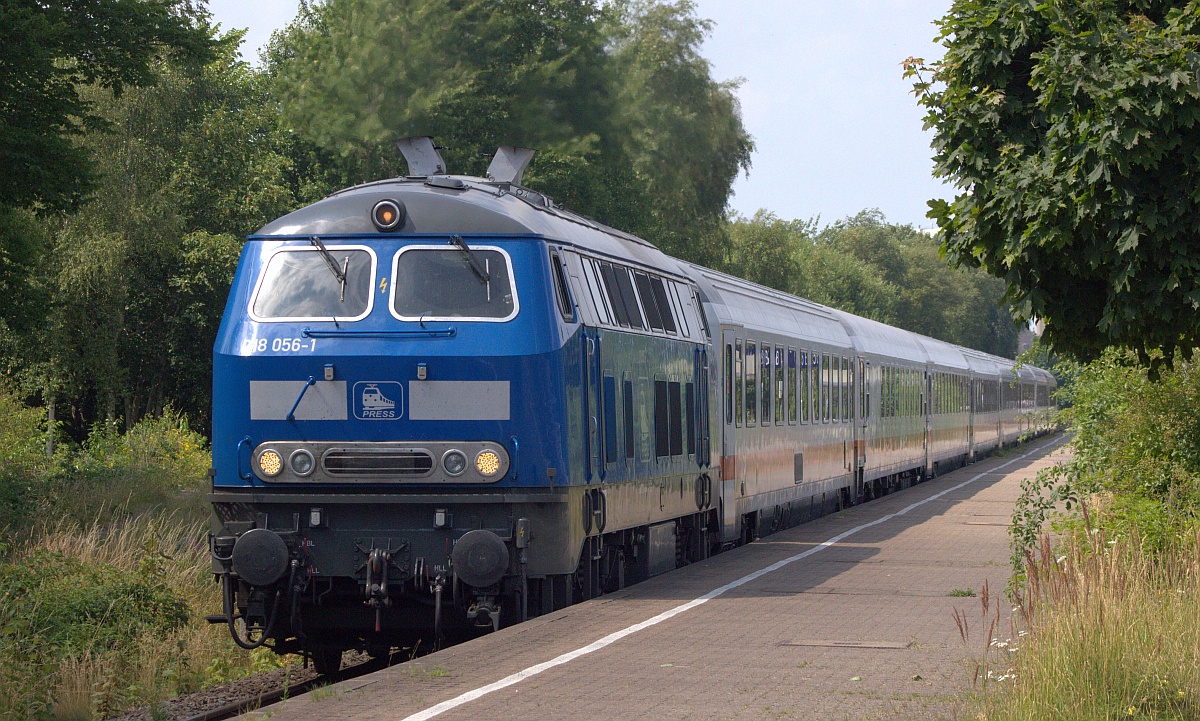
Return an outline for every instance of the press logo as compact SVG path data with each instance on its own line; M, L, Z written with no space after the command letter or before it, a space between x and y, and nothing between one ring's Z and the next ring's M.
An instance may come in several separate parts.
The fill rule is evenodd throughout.
M403 389L400 383L392 381L361 381L354 384L353 391L355 417L361 420L394 420L401 417L403 410Z

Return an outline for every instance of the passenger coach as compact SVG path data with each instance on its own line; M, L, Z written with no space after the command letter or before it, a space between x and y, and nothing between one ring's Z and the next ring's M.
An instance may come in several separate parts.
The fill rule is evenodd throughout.
M308 654L322 672L335 669L342 650L355 647L378 653L421 637L494 628L613 590L770 532L889 492L1049 429L1053 379L1047 372L896 329L670 258L645 241L568 212L519 182L532 151L502 147L484 179L449 175L428 138L401 141L412 175L344 190L266 225L245 243L214 352L213 511L212 552L226 607L213 621L226 623L238 644Z

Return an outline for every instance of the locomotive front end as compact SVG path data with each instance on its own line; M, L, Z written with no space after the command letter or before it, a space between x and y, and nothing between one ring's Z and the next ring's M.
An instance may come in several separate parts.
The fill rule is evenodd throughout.
M239 645L307 653L322 671L335 670L343 648L378 651L459 629L492 628L524 616L528 576L576 563L555 536L565 533L564 490L553 485L553 469L565 467L562 346L565 330L555 310L545 241L495 207L506 192L492 185L439 176L352 188L264 227L245 244L214 353L213 567L224 587L225 608L214 620L227 623Z

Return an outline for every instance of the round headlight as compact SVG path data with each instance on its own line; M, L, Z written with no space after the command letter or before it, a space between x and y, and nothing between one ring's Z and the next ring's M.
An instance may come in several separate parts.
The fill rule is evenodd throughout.
M475 462L476 467L480 474L484 476L491 476L496 474L499 470L501 465L499 456L495 451L489 450L484 450L477 455Z
M442 459L442 464L444 469L448 475L455 476L462 474L467 466L467 460L464 454L457 450L450 450L445 453Z
M312 473L315 467L315 460L313 454L307 450L303 449L298 449L292 453L289 459L289 465L292 472L298 476L306 476Z
M283 460L281 455L275 450L268 449L263 451L258 458L258 465L261 472L268 477L273 477L278 475L283 469Z
M381 231L390 231L398 228L403 220L403 212L400 207L395 201L389 200L382 200L374 205L372 212L372 219L375 226Z

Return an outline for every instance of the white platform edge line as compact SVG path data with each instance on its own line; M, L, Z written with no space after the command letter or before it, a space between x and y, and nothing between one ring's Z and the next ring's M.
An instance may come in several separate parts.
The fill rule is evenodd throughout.
M607 635L587 645L560 655L547 661L528 667L494 682L469 691L406 717L401 721L426 721L465 704L588 654L606 647L626 637L665 621L758 578L823 550L854 534L893 519L973 483L986 476L1057 444L1064 439L1056 439L991 469L979 473L969 479L909 505L895 512L847 530L809 549L776 562L728 583L692 600L643 621Z

